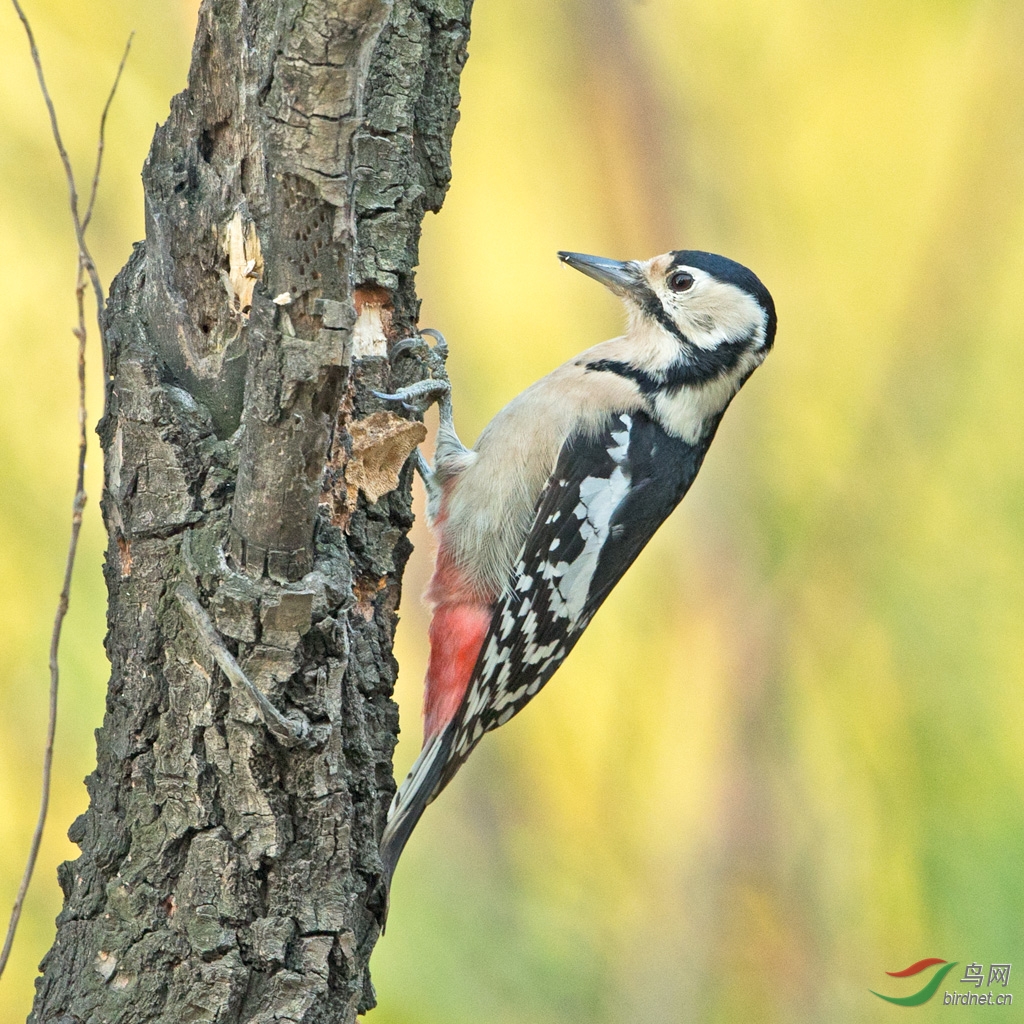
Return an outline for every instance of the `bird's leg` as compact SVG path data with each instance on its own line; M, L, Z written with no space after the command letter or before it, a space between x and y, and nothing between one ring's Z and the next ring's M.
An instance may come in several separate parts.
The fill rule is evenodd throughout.
M425 328L418 335L399 341L392 350L391 359L404 354L420 355L431 375L391 394L373 392L374 396L386 401L399 401L408 410L423 413L433 404L437 403L439 411L439 426L435 451L435 468L431 465L417 448L415 466L423 480L430 504L440 499L440 480L459 468L472 453L460 441L455 430L450 384L445 365L448 352L447 344L442 334L434 329ZM435 338L435 346L429 347L424 343L423 335Z
M426 328L419 333L435 338L435 345L426 352L425 360L433 377L439 383L443 382L448 388L438 396L439 426L435 454L435 464L440 471L451 465L453 469L457 463L460 467L470 452L461 442L455 430L451 389L446 367L448 347L444 336L437 330Z
M428 508L432 510L441 498L441 489L433 468L417 446L414 455L414 467L422 479L427 496Z

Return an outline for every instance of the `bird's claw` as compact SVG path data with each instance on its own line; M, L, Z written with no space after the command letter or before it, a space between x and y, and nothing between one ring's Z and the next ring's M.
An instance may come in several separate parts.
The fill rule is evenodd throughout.
M393 363L400 357L408 355L413 356L425 356L429 349L429 347L421 336L415 335L403 339L395 343L390 350L390 358Z
M375 397L385 401L400 401L406 410L421 413L435 403L444 401L451 392L445 368L448 349L444 336L437 330L425 327L415 335L396 342L389 353L392 364L401 356L409 355L421 358L431 376L392 393L372 392ZM433 338L435 343L432 348L426 342L426 337Z
M445 337L440 331L430 328L423 328L420 332L421 336L425 335L434 338L435 344L431 350L431 352L441 359L442 363L446 360L448 353L448 346Z
M393 364L400 358L404 356L418 357L423 361L432 377L439 379L447 379L445 366L448 354L447 342L441 332L431 328L424 328L415 335L396 342L390 351L390 360ZM431 348L426 341L427 337L433 338L435 343Z
M441 332L431 328L423 328L415 335L400 340L393 345L390 351L391 362L402 356L409 355L420 356L431 362L430 356L437 356L443 363L449 353L447 343ZM426 336L434 339L435 343L433 347L428 346L425 340Z
M450 392L450 385L447 381L428 378L410 385L393 393L371 392L375 397L384 401L399 401L408 410L423 413L433 404L447 396Z

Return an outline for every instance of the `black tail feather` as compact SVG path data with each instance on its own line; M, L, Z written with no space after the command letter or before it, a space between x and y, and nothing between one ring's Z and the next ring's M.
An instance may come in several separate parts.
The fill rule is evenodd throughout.
M380 843L380 854L384 868L384 879L389 893L395 868L408 840L426 807L443 786L442 779L445 773L452 740L452 733L449 725L425 746L396 794L389 811L387 823Z

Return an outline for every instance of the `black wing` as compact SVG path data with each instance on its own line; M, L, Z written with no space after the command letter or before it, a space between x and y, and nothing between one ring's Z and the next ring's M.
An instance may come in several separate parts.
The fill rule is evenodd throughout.
M534 522L496 609L464 699L448 731L452 744L433 796L441 791L485 732L506 723L540 690L567 656L608 594L692 484L712 439L714 430L695 445L671 436L643 411L611 414L605 428L594 438L571 438L561 449L555 468L538 501Z

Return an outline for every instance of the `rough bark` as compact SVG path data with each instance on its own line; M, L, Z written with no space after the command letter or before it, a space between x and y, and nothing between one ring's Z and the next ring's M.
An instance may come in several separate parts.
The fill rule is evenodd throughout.
M415 355L388 361L388 345L411 330L418 312L412 279L422 214L441 207L472 0L204 0L187 90L173 100L169 119L156 133L144 174L148 233L112 286L107 313L108 405L99 429L104 451L111 678L87 810L68 832L82 854L59 870L65 901L30 1019L38 1022L349 1021L374 1003L367 965L385 909L376 841L393 788L391 757L397 733L392 642L411 517L407 456L424 428L381 407L368 390L411 382L426 372ZM273 737L251 695L228 680L178 594L191 592L207 610L222 643L279 711L310 726L304 741L288 745Z

